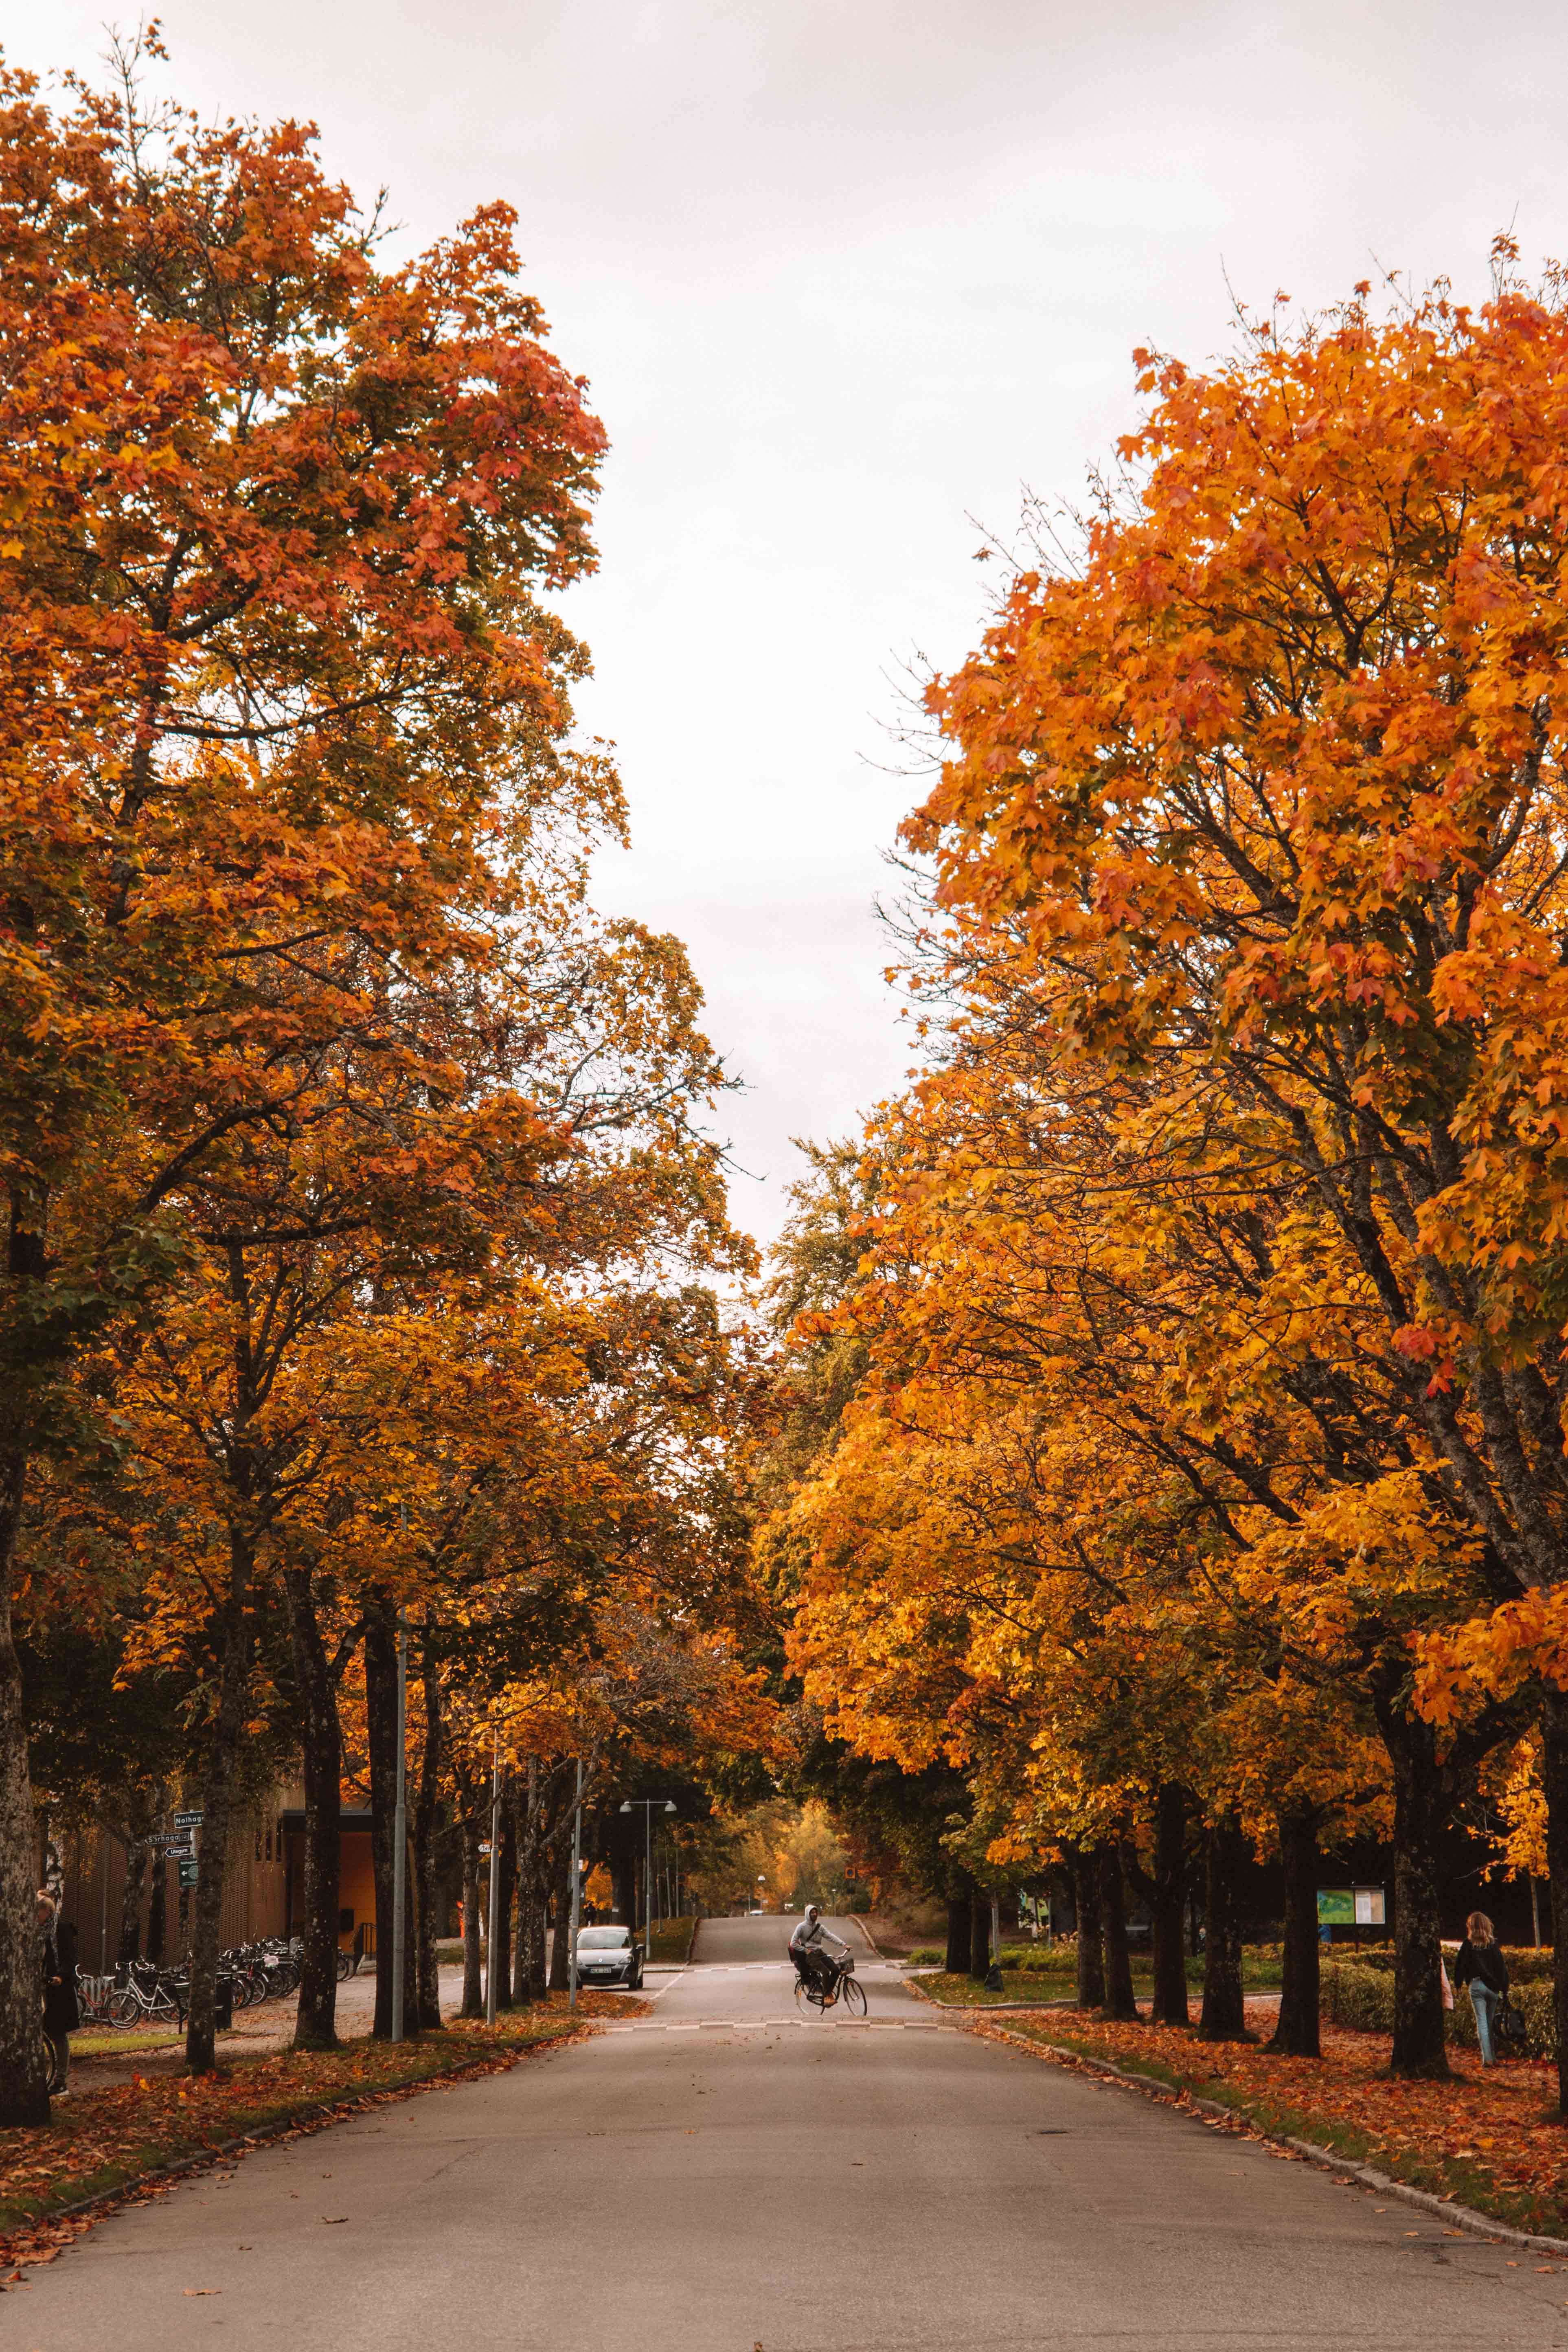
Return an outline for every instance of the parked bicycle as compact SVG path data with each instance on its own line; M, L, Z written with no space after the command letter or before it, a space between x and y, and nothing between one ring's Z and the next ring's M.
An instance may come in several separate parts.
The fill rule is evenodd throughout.
M189 1971L161 1969L149 1961L129 1963L123 1980L107 1999L107 2021L115 2028L129 2029L153 2022L171 2023L178 2030L183 2029L188 2002Z

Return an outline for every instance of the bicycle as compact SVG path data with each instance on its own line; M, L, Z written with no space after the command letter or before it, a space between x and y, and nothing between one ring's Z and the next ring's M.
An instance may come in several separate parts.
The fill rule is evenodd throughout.
M189 1979L188 1970L158 1969L153 1962L132 1962L126 1973L126 1982L110 1995L108 2003L108 2022L115 2028L132 2028L151 2022L168 2022L183 2032L188 2005Z
M106 2027L111 2024L110 2005L118 1986L114 1975L91 1975L84 1972L79 1965L76 1975L76 1986L80 2022L83 2028Z
M835 1964L835 1977L831 1988L826 1988L814 1977L809 1979L796 1967L795 2002L803 2016L814 2009L820 2014L841 2003L851 2015L863 2017L867 2014L868 2001L865 1990L855 1976L853 1955L847 1955L843 1960Z

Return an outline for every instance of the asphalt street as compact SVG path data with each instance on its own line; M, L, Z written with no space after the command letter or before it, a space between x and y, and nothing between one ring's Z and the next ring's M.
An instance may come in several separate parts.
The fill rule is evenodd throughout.
M706 1923L690 1969L650 1978L655 2014L499 2076L433 2093L248 2158L103 2222L0 2306L0 2342L21 2352L179 2352L193 2345L307 2352L426 2352L447 2343L475 2352L1010 2352L1028 2347L1335 2348L1568 2347L1568 2269L1470 2238L1201 2124L971 2035L916 2000L891 1968L858 1957L871 2004L866 2022L800 2021L784 1951L785 1920Z

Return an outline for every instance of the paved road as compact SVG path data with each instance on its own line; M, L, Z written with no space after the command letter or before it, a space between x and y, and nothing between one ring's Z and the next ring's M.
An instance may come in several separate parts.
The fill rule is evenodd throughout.
M709 1923L689 1969L664 1977L653 2017L493 2078L422 2097L250 2158L105 2222L0 2307L0 2339L18 2352L180 2352L192 2346L314 2352L1022 2352L1041 2347L1386 2352L1568 2347L1568 2273L1465 2238L1250 2145L969 2035L921 2006L868 1956L858 1968L872 2001L866 2024L797 2021L780 1920Z

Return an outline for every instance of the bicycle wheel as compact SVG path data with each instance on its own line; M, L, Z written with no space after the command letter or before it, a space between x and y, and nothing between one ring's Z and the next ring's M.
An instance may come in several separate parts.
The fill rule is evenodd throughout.
M863 2016L867 2014L868 2002L865 1990L854 1976L846 1976L840 1981L839 1995L847 2011L852 2015Z
M138 1992L132 1987L117 1988L110 1996L107 2004L107 2022L115 2029L126 2029L136 2023L143 2013L143 2005Z
M809 1987L802 1981L797 1980L795 1987L795 1999L798 2011L805 2018L820 2017L823 2006L822 1996L819 1989Z

